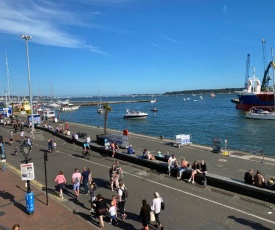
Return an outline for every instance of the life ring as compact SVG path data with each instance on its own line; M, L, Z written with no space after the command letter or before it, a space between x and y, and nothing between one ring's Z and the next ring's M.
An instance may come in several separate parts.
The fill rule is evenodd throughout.
M126 129L124 130L123 131L123 135L128 136L128 132L129 133L127 129Z

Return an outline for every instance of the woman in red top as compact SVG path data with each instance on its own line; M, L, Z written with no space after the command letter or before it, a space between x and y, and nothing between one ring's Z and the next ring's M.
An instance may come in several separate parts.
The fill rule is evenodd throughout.
M66 180L65 176L64 176L62 171L59 171L58 174L55 179L55 182L57 182L58 188L58 189L60 192L59 196L63 199L64 199L63 196L63 187L65 183L66 185Z

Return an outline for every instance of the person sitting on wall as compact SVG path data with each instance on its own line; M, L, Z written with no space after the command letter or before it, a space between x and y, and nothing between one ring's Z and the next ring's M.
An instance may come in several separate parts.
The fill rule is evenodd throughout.
M245 173L244 178L245 183L250 184L252 185L254 182L253 177L252 173L253 175L253 169L250 169Z
M72 133L71 140L71 142L75 144L76 140L77 140L76 137L77 136L78 137L76 133Z
M164 158L163 157L163 156L161 152L159 150L157 156L158 157Z
M167 151L165 155L164 156L165 159L169 159L170 157L170 155L168 151Z
M206 164L204 160L202 160L200 164L200 172L204 175L208 174L207 173L207 168Z
M148 150L145 148L143 152L143 158L147 159L147 156Z
M267 188L273 190L275 190L275 177L271 177L270 180L267 181Z
M254 184L259 187L265 187L266 183L265 185L265 181L264 178L259 170L257 170L256 174L254 176Z
M155 160L155 157L149 152L151 151L147 151L146 159L151 160Z
M135 152L132 146L133 145L130 145L127 150L127 154L135 154Z
M179 168L178 172L177 179L181 179L182 175L182 173L186 171L188 168L187 169L188 164L188 160L187 162L184 158L182 158L180 170Z

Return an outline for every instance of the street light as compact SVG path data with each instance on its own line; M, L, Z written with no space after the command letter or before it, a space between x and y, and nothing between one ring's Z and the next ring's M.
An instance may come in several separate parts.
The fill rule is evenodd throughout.
M30 214L34 213L34 195L32 191L31 192L30 184L30 180L27 180L27 193L26 191L25 197L27 213ZM25 160L23 162L27 165L31 159L31 158L29 159L28 157L31 149L31 145L30 145L26 143L22 145L21 146L21 150L22 148L23 155L25 158Z
M28 49L28 40L31 40L32 38L32 36L28 35L21 35L20 39L25 39L26 43L26 49L27 61L28 73L28 77L29 93L30 100L31 112L31 119L32 125L31 129L33 133L34 132L34 128L33 111L33 106L31 90L30 72L29 56Z

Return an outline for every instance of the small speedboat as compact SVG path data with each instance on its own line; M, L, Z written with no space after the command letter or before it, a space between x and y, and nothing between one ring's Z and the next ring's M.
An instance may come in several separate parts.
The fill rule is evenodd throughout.
M135 111L127 109L126 110L126 115L125 113L124 118L131 119L141 118L145 118L149 115L148 114L140 111Z
M159 110L156 108L154 108L150 111L157 112Z
M264 110L260 108L257 108L253 107L253 109L252 107L246 115L246 118L250 119L267 120L275 120L275 112L271 112Z

